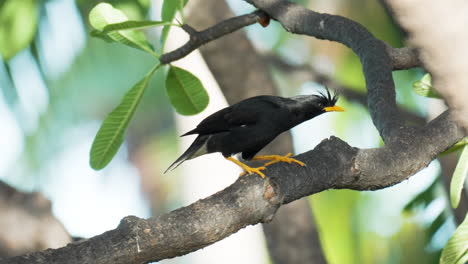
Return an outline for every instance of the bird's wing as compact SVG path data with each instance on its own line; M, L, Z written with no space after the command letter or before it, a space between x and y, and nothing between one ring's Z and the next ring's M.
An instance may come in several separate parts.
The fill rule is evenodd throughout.
M223 132L228 131L234 127L255 123L257 121L258 115L237 109L238 108L227 107L205 118L202 122L198 124L196 128L186 133L182 136L193 134L205 135Z
M252 125L258 123L263 111L278 108L284 104L283 100L288 100L290 99L273 96L258 96L249 98L231 106L214 113L206 118L194 129L181 136L196 134L204 135L228 131L235 127L246 125Z

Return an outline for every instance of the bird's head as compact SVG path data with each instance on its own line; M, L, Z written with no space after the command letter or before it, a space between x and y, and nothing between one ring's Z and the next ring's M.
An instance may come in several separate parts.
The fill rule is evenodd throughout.
M332 96L329 90L327 88L325 93L320 91L319 94L309 95L301 95L290 98L296 102L293 111L302 119L307 120L326 112L339 111L344 111L344 108L336 105L338 98L338 94L336 93Z

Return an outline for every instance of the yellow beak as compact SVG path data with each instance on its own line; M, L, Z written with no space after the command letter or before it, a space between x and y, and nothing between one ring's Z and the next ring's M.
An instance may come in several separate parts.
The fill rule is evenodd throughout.
M336 111L345 111L345 109L339 106L335 105L336 106L326 107L323 109L327 112Z

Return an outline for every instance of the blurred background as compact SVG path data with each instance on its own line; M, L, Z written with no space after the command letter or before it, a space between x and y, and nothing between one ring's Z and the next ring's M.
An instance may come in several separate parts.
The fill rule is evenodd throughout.
M165 92L165 71L159 71L154 77L129 127L124 144L110 164L99 172L89 167L89 153L93 139L104 117L119 103L123 96L156 62L154 58L138 50L89 37L88 13L100 0L1 0L0 5L0 120L0 180L21 192L33 192L51 202L51 211L72 237L91 237L116 227L123 216L134 215L145 218L165 213L213 193L234 182L239 172L235 167L215 154L188 162L170 173L162 174L192 139L179 140L179 135L187 131L205 116L227 105L215 79L199 52L175 64L192 72L202 80L210 95L210 105L203 113L193 117L181 117L173 111ZM327 263L437 263L442 248L462 218L452 211L447 199L447 184L457 159L457 153L452 153L432 162L430 166L397 186L374 192L359 192L347 190L326 191L308 198ZM280 94L286 96L315 93L323 88L323 84L342 93L338 104L346 109L345 113L323 115L292 129L294 152L300 153L310 150L323 139L335 135L358 148L379 147L383 144L369 116L365 102L365 84L359 60L349 49L339 44L287 33L278 23L273 21L266 29L257 24L246 28L245 33L263 62ZM388 15L378 0L302 0L296 1L314 10L345 16L363 24L376 36L395 47L402 47L404 35ZM189 255L161 263L216 263L223 257L234 263L271 263L260 225L240 231L225 241ZM412 83L420 79L425 72L415 69L394 73L397 90L397 100L409 123L420 124L435 117L445 107L439 101L418 96L412 90ZM108 2L121 9L132 19L160 19L162 0L113 0ZM244 14L255 10L243 1L229 0L228 5L235 14ZM185 34L174 29L168 42L167 50L181 46L186 40ZM16 221L5 221L8 210L0 210L0 230L15 230ZM190 13L190 8L204 8L195 0L190 0L184 20L190 25L195 12ZM0 252L7 256L15 251L9 249L0 231ZM158 30L149 30L147 35L157 49L159 44ZM217 10L210 7L202 16L216 16ZM227 51L228 56L243 56ZM216 173L215 169L222 169L224 173Z

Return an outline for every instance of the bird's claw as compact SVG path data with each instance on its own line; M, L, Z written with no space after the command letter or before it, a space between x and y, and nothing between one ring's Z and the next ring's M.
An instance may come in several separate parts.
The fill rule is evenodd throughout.
M271 161L265 164L264 163L264 168L265 167L278 162L285 162L289 164L290 164L293 162L301 166L305 166L306 165L302 162L293 158L288 158L293 155L291 154L293 153L288 153L288 154L283 156L275 155L274 159Z
M249 167L244 169L246 170L239 175L240 176L244 176L242 175L248 174L250 175L254 173L258 174L261 178L265 178L265 176L261 171L261 170L265 170L267 168L263 166L261 167L253 168Z

